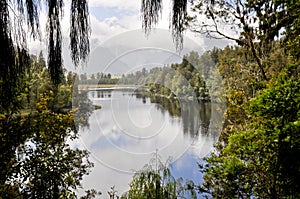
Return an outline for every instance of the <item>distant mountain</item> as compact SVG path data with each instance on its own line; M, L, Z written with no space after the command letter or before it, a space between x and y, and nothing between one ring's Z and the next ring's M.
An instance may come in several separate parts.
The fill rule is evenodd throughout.
M168 65L172 63L176 63L181 62L182 56L193 50L198 52L200 55L205 51L211 49L215 46L221 48L222 48L230 42L227 40L215 40L202 37L197 38L197 43L186 36L184 40L183 48L180 52L176 50L175 45L172 39L170 31L159 29L155 29L147 38L142 30L135 30L126 32L113 37L101 44L92 51L90 55L89 61L83 71L89 74L100 72L115 74L117 75L122 74L130 73L134 71L140 70L144 67L149 68L160 66Z

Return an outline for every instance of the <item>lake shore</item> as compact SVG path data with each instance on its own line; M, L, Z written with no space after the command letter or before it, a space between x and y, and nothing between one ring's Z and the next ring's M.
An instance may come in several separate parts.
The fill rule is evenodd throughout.
M121 84L79 84L78 87L79 90L85 90L97 88L113 88L117 87L118 88L123 87L121 88L126 87L133 87L137 85Z

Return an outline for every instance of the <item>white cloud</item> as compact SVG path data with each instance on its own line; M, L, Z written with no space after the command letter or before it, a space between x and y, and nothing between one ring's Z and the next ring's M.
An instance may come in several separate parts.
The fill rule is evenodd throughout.
M89 0L89 6L92 7L110 7L117 8L121 10L140 10L141 0Z
M118 19L114 17L105 19L104 21L99 21L95 16L91 15L90 17L91 21L92 33L91 38L94 39L96 38L102 40L110 35L114 32L118 32L122 31L123 27L118 23Z

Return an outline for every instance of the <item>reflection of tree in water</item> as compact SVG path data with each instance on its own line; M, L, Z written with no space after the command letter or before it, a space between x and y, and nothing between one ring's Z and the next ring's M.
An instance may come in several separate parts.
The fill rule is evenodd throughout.
M97 97L100 98L111 98L111 92L113 91L109 90L104 90L106 91L102 90L95 91L97 92Z
M117 88L115 89L108 89L98 90L88 91L91 93L90 96L90 97L95 98L111 98L113 93L117 93L121 92L123 96L133 96L137 98L138 99L142 98L143 99L143 103L146 103L146 100L147 96L146 96L144 91L140 89L124 88L117 89Z
M194 104L189 102L190 101L182 101L180 105L182 106L182 110L181 115L183 123L183 131L185 135L189 135L192 138L196 138L198 137L200 125L201 123L199 115L199 109L198 104Z
M122 92L123 95L133 96L134 97L141 100L145 104L149 97L151 103L155 103L157 109L161 111L162 115L166 113L166 110L172 117L181 117L183 124L183 131L185 136L188 136L193 139L197 139L200 133L204 135L211 133L210 129L210 125L212 113L212 106L210 102L197 102L199 101L194 102L189 100L180 100L175 98L171 98L161 97L157 95L150 95L143 90L144 89L128 90L124 89ZM111 97L112 90L100 90L96 91L90 91L92 92L96 92L99 98L106 98Z
M199 103L200 115L201 124L200 125L201 129L201 133L206 134L208 134L208 132L211 120L212 108L211 103Z
M205 102L197 103L192 103L189 101L181 101L181 107L182 105L181 112L181 116L183 123L183 131L185 135L189 135L192 139L193 138L197 139L200 133L203 135L207 135L209 129L211 117L211 103L203 103Z
M162 97L154 96L150 96L151 103L157 103L157 109L161 111L164 114L167 110L171 116L177 117L181 117L183 122L183 130L184 134L194 139L195 139L199 136L199 132L204 135L207 135L209 131L211 116L211 103L205 102L201 103L192 103L191 101L187 100L170 99Z
M76 112L73 112L75 125L77 130L80 127L78 126L84 127L88 127L89 125L88 120L91 114L94 109L94 107L91 100L90 100L88 95L92 96L96 94L95 93L81 90L80 92L76 92L74 89L72 100L72 105L74 110L76 110Z
M171 100L166 98L155 96L151 95L150 98L151 103L157 103L157 109L158 109L164 114L165 111L167 110L170 114L171 116L180 117L181 115L181 107L179 101L176 99Z
M104 98L111 98L112 90L95 90L93 91L89 91L90 93L90 97L94 98L92 99L99 98L97 99Z
M146 100L148 96L146 94L144 90L140 89L136 89L132 94L134 96L138 99L142 99L143 104L145 104L147 100Z

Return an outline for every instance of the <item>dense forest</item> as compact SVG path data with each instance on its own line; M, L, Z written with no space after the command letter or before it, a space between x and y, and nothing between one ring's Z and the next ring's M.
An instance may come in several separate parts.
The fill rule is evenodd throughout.
M223 79L223 85L226 90L226 99L227 109L225 113L225 120L224 127L216 147L216 151L206 158L207 164L199 166L204 175L204 183L198 187L201 193L218 198L248 198L252 197L265 198L274 198L299 197L299 183L297 179L299 175L300 162L293 158L300 153L299 147L300 141L299 132L299 103L300 97L299 88L299 58L286 49L283 41L273 41L268 51L269 55L263 60L267 79L262 78L254 58L248 51L246 47L227 47L218 54L217 64L219 72Z
M222 84L227 107L222 132L213 152L205 158L205 163L199 163L199 169L204 175L204 182L198 185L192 182L183 183L178 179L173 178L168 168L163 163L159 168L159 172L155 171L151 163L134 175L129 190L121 198L195 198L197 193L209 198L300 198L300 192L300 101L299 67L300 63L300 20L299 16L300 2L291 0L281 1L271 0L267 1L249 0L244 1L196 0L191 6L187 0L173 0L170 17L170 27L176 46L180 49L183 44L183 33L188 29L215 39L225 38L235 41L235 45L206 52L213 62L214 71L197 70L197 64L187 59L168 68L145 71L150 79L152 72L159 78L146 83L151 91L168 96L180 96L189 90L198 97L213 97L210 89L219 89L210 85ZM80 187L83 176L89 173L93 163L88 160L88 151L70 148L69 141L78 138L77 130L79 125L85 125L91 109L91 104L84 92L79 92L77 88L78 75L64 70L62 56L61 16L63 9L63 1L48 0L44 2L47 14L47 38L48 50L47 65L41 53L38 57L29 55L26 46L26 37L38 38L40 29L39 20L39 1L14 1L2 0L0 4L0 93L1 97L0 110L0 198L78 198L77 191ZM86 60L89 52L89 40L90 30L87 1L71 0L70 43L71 55L74 65ZM162 0L142 0L141 12L143 27L147 35L159 20L162 9ZM91 198L101 194L94 190L87 190L85 198ZM217 73L223 78L217 82L203 81L214 77ZM186 80L186 87L175 87L183 84L179 80ZM25 22L29 28L28 33L22 29ZM210 63L206 63L204 68L211 69ZM234 34L227 34L226 29L234 31ZM194 52L187 56L197 56ZM115 195L114 188L110 194ZM72 96L76 96L72 103ZM191 7L191 12L187 11Z
M215 63L212 58L216 55L219 50L217 48L206 52L200 56L197 52L193 51L183 57L181 63L174 63L169 66L159 67L155 67L148 70L144 68L142 70L122 77L119 81L120 84L130 84L134 85L146 86L150 94L158 95L163 96L170 98L177 98L198 99L202 101L210 101L209 87L207 84L208 77L214 73L213 71L216 71Z

